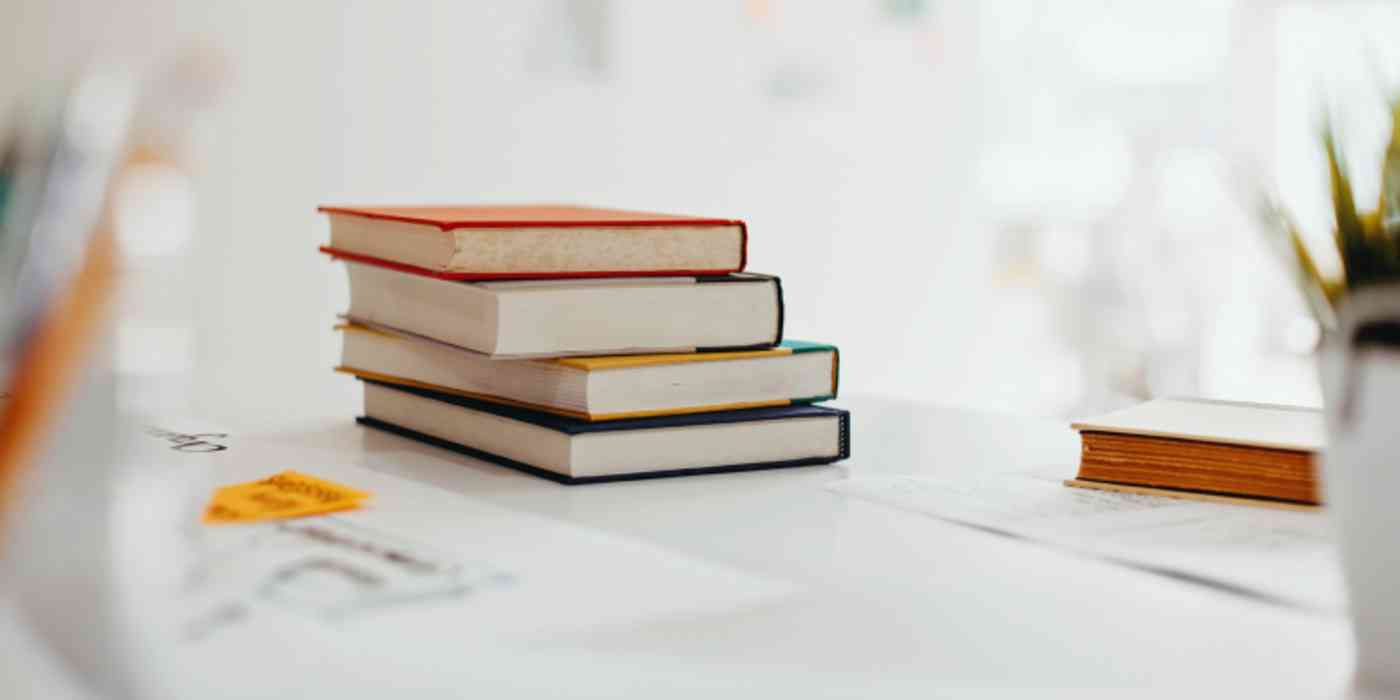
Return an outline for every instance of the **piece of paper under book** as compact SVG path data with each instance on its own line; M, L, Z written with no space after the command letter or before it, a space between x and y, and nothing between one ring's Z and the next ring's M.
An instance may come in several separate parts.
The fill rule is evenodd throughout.
M994 472L931 478L909 476L851 479L831 484L829 490L959 524L1044 543L1161 575L1283 605L1332 612L1341 611L1346 605L1335 544L1325 514L1191 501L1147 495L1064 488L1060 473Z
M353 488L287 469L287 471L256 481L218 488L204 512L203 522L213 524L257 522L322 514L355 508L371 494Z
M556 510L547 516L514 510L403 477L401 473L452 477L432 451L322 450L306 448L307 432L269 435L245 434L210 470L228 481L252 479L267 464L316 464L317 475L373 493L373 506L316 517L225 527L196 526L187 512L151 498L149 489L127 489L117 505L136 526L119 528L116 549L131 596L131 614L142 623L134 633L134 665L161 697L243 698L250 695L285 697L288 688L315 687L314 696L454 695L454 689L483 686L518 696L515 673L557 668L556 654L585 654L593 663L607 654L590 651L599 630L613 636L635 627L636 639L649 639L651 625L733 614L795 593L793 584L564 520ZM195 469L182 459L139 464L163 471L153 483L166 485ZM349 444L357 429L315 435L329 444Z

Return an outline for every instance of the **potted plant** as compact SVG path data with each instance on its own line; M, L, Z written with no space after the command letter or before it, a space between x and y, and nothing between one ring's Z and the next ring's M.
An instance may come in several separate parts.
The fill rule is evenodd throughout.
M1400 693L1400 545L1400 102L1393 104L1391 136L1383 161L1379 201L1372 212L1358 209L1344 161L1330 128L1323 132L1335 221L1333 239L1342 264L1342 277L1330 280L1321 274L1291 217L1279 206L1270 204L1267 211L1296 271L1300 288L1324 332L1319 362L1329 441L1321 463L1324 498L1339 538L1357 653L1354 681L1358 693Z

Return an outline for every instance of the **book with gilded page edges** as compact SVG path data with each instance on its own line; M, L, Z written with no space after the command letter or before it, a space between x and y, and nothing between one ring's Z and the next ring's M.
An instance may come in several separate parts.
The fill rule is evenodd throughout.
M523 360L499 360L429 339L350 323L339 327L343 337L342 361L337 370L357 377L523 407L593 421L807 403L836 398L839 372L837 347L789 339L774 348L746 351L593 356Z
M847 458L850 453L849 415L846 411L811 404L593 422L415 388L366 381L363 424L568 485L824 464Z
M334 256L447 279L466 280L546 278L714 275L743 271L746 260L747 229L743 221L727 219L561 205L358 206L325 205L318 208L331 219L331 242L321 250Z
M1091 488L1141 487L1184 497L1239 497L1297 504L1318 504L1321 500L1314 456L1323 448L1325 431L1321 412L1311 408L1195 399L1158 399L1110 414L1074 423L1072 427L1081 434L1082 450L1078 476L1067 485Z

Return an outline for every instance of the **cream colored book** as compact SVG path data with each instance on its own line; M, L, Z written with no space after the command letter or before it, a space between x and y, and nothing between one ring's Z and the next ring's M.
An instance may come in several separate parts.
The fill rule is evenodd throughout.
M1309 504L1320 502L1313 456L1324 446L1325 428L1321 410L1302 407L1193 399L1170 398L1158 400L1071 424L1082 436L1082 451L1076 487L1097 483L1174 490L1189 494L1258 498Z
M835 398L838 380L838 350L832 345L789 340L776 347L752 351L608 356L521 360L496 360L457 347L414 336L349 324L339 327L343 335L342 365L336 369L366 379L528 408L594 421L809 403Z
M453 281L348 261L350 307L346 316L362 324L384 326L500 358L547 357L754 349L766 348L781 342L783 321L782 291L778 277L745 272L719 276L516 280L473 282Z

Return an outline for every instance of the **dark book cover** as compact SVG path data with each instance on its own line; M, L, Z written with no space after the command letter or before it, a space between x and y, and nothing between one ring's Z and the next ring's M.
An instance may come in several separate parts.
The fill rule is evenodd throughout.
M371 384L527 423L571 435L626 430L640 430L825 416L837 416L839 420L839 451L837 455L758 463L715 465L691 468L584 477L572 477L513 460L465 445L458 444L367 416L356 419L360 424L386 431L564 484L597 483L826 464L848 458L850 454L850 417L846 410L806 404L714 412L626 419L603 422L593 422L417 388L364 380Z

